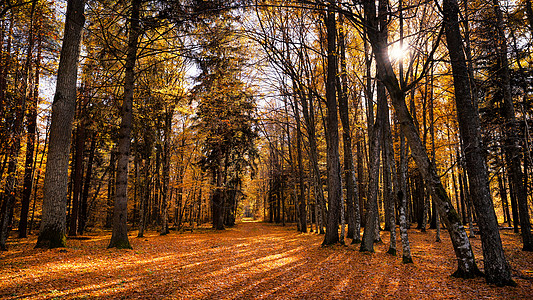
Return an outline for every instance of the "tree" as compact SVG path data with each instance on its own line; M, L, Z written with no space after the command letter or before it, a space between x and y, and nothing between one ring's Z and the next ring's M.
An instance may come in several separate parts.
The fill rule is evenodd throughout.
M339 78L341 82L339 90L339 114L342 124L344 177L345 179L348 222L348 230L347 237L352 238L355 243L360 242L360 209L358 201L357 183L355 177L355 170L353 161L351 129L349 116L348 95L348 79L346 57L345 32L342 15L340 15L341 24L339 30L339 40L341 72Z
M533 251L533 237L531 230L530 218L527 197L527 187L524 183L524 175L522 171L522 166L523 156L519 148L519 135L518 122L515 115L515 111L513 101L510 70L508 58L507 38L505 37L503 14L498 0L492 0L493 8L496 19L494 23L496 33L495 38L497 53L497 61L499 65L497 73L497 83L501 91L503 103L501 107L501 112L505 121L504 134L505 132L505 156L507 164L507 169L510 174L510 179L515 190L520 215L519 217L524 251ZM529 2L529 9L531 9L531 3Z
M389 14L381 12L378 17L374 1L363 1L363 4L365 16L364 21L366 27L369 40L373 50L380 79L386 87L389 94L402 130L406 137L412 152L413 157L417 165L421 171L425 181L429 186L436 202L441 217L450 235L458 261L458 269L453 275L460 277L471 277L478 276L480 272L476 265L472 249L465 231L460 221L459 216L455 210L438 175L434 164L430 160L425 147L422 142L405 102L405 93L406 87L401 87L396 76L388 55L388 46L380 36L379 26L378 26L380 18L385 18ZM388 5L379 5L383 8L388 8Z
M124 91L121 118L117 158L116 190L114 200L112 236L108 248L131 249L127 232L128 172L131 144L131 132L133 116L133 101L135 82L135 68L140 32L140 16L141 0L132 0L129 35L127 49L127 56L125 62L125 68Z
M27 237L27 225L30 201L33 186L34 174L34 165L35 139L37 131L37 115L38 109L37 107L39 95L39 90L40 64L42 49L42 24L40 15L35 22L36 9L37 1L33 1L31 5L31 14L30 31L28 35L29 42L26 65L28 74L31 71L29 66L34 50L32 49L34 43L37 42L37 56L35 60L34 88L29 87L27 78L25 86L25 96L27 100L28 112L26 119L27 126L26 151L25 167L20 217L19 230L19 238ZM42 8L39 8L39 14L42 14Z
M2 210L0 216L0 250L7 250L6 245L6 241L9 234L9 224L13 214L13 208L15 203L18 171L17 170L24 124L23 120L28 102L31 106L30 96L32 91L30 84L30 77L31 71L30 64L32 60L33 47L34 43L34 30L33 22L35 11L36 1L34 0L31 6L30 19L29 40L26 57L23 70L24 75L22 79L23 83L23 95L17 97L16 106L15 108L16 112L14 118L12 140L9 146L9 160L7 172L8 172L5 184L5 199L2 204Z
M211 198L213 228L220 230L224 229L228 222L224 222L236 207L236 191L240 190L241 179L247 168L253 166L257 153L254 142L257 135L253 127L255 122L253 114L255 109L255 103L250 91L241 79L245 60L242 46L235 34L231 16L223 14L204 21L203 27L203 37L200 41L201 51L195 56L201 71L197 79L199 83L194 89L193 96L198 102L197 116L198 122L196 126L201 137L202 157L199 164L205 171L209 171L214 187ZM229 217L229 226L233 223L232 217Z
M334 1L328 1L325 23L326 23L327 45L327 70L325 90L326 90L327 114L327 132L326 136L327 146L328 188L328 212L326 229L326 233L322 245L330 245L339 242L339 237L338 228L340 217L340 206L343 205L342 196L342 184L339 155L338 116L336 86L336 78L338 69L336 55L337 50L336 33L336 17Z
M469 77L463 50L462 38L460 34L458 20L459 7L456 0L443 0L443 14L447 45L449 52L454 81L455 97L460 132L465 148L466 165L468 170L470 189L477 213L483 249L485 270L487 281L501 286L506 285L516 285L511 278L510 270L503 249L499 233L497 220L490 192L488 174L479 131L479 115L471 94Z
M71 139L72 121L75 113L76 99L77 66L82 29L85 21L84 12L84 0L68 0L64 35L60 58L59 68L57 74L56 90L52 107L52 116L50 128L50 137L44 187L44 194L42 220L38 239L35 248L53 248L66 246L65 232L66 218L66 203L68 175L68 167Z

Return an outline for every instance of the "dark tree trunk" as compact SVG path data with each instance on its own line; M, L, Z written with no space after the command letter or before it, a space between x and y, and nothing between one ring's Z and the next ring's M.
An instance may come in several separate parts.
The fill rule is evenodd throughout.
M40 179L42 172L41 174L41 169L44 159L44 153L46 153L48 143L50 119L46 117L46 124L45 137L43 145L43 148L41 152L41 157L39 163L39 167L35 169L37 170L37 175L35 181L35 186L33 195L33 199L32 212L28 228L28 234L30 234L33 229L33 227L36 209L37 195L37 189ZM37 149L39 149L39 135L37 135Z
M463 165L462 168L463 172L462 181L464 200L464 204L466 208L466 220L465 224L468 224L469 236L471 238L475 238L475 234L473 226L474 214L472 204L471 194L470 191L468 177L468 173Z
M533 236L531 232L531 226L527 200L527 188L524 183L524 175L522 171L522 165L523 157L520 149L519 126L516 118L511 88L511 80L509 67L507 41L503 27L504 25L503 15L498 0L493 0L493 6L496 17L496 34L498 58L500 66L498 73L503 96L502 114L506 122L506 127L504 131L506 136L504 149L506 150L507 169L514 187L519 208L521 233L523 242L523 251L533 251ZM531 3L529 3L529 9L531 9Z
M73 178L73 191L71 211L70 215L69 236L76 236L78 227L80 204L82 188L83 176L83 163L85 148L86 133L85 126L85 120L80 120L78 127L76 131L75 145L74 164L74 170L70 173ZM82 114L80 109L80 115Z
M172 126L172 119L174 114L174 110L173 106L169 108L165 115L164 139L163 160L163 172L162 201L162 210L161 235L165 235L169 233L168 218L169 195L168 191L170 182L170 165L171 147L170 149Z
M425 180L431 189L443 221L447 228L458 260L458 269L454 275L464 277L470 277L477 276L479 273L469 241L458 215L453 207L434 165L430 161L425 147L422 143L415 126L412 116L410 115L405 102L405 93L400 87L388 56L387 44L381 43L378 37L378 19L376 15L375 1L363 1L365 16L365 22L376 59L377 68L383 82L387 88L390 96L403 132L406 136L412 152L413 157Z
M339 237L338 228L340 216L340 205L342 205L342 184L339 155L338 121L337 110L336 87L337 64L336 55L336 24L334 8L334 1L329 1L326 20L327 42L327 69L326 90L327 112L327 132L326 136L327 144L328 191L328 213L326 233L322 245L330 245L339 242Z
M112 149L110 154L109 165L108 167L109 171L107 187L107 192L106 215L106 219L104 227L107 228L112 228L113 212L113 201L115 193L115 189L116 185L115 186L116 172L116 153L115 149Z
M465 146L464 150L468 172L471 197L474 202L478 218L477 219L481 234L485 271L487 281L499 285L514 285L503 249L499 233L497 220L490 192L488 174L483 148L481 142L479 115L471 94L469 76L464 55L462 38L459 29L458 18L459 8L456 0L443 0L443 9L444 23L447 44L451 61L455 92L455 97L460 134Z
M142 187L142 193L140 201L139 224L138 234L137 237L144 237L144 232L147 222L146 218L147 216L147 212L150 194L150 181L149 177L150 171L149 173L150 167L150 156L148 155L145 160L143 167L143 181L141 185ZM181 203L178 204L181 205Z
M348 84L345 47L344 28L341 21L339 33L340 58L341 70L341 74L340 78L341 82L341 86L339 98L339 112L342 128L344 163L344 172L346 191L346 196L348 228L347 237L356 240L360 240L360 219L359 204L357 200L358 194L355 176L352 149L352 142L349 115L348 96Z
M322 181L318 163L318 149L316 141L314 110L313 100L312 97L307 98L304 94L302 98L302 109L308 135L309 149L309 158L313 176L313 182L315 189L315 196L317 215L316 223L318 228L317 232L323 234L324 232L324 222L325 216L323 207L325 206L325 202ZM306 100L309 99L309 102Z
M81 195L80 204L78 223L78 234L82 235L86 228L88 217L88 200L92 177L94 158L96 150L97 142L97 135L93 132L89 151L89 155L86 169L86 173L84 179L83 190Z
M225 201L224 190L220 187L218 187L214 189L212 197L212 211L213 229L218 230L223 230L225 229L224 224L224 205Z
M125 63L125 75L123 104L121 113L122 119L120 124L116 184L116 189L114 201L113 222L112 236L108 248L131 249L127 232L127 209L128 167L131 144L131 133L133 114L132 110L133 104L135 73L135 67L137 56L138 41L140 34L140 12L141 0L132 0L129 37L128 40L127 55Z
M360 216L359 220L360 220L359 228L364 226L364 222L365 218L364 209L365 204L364 199L366 198L364 194L366 190L364 183L363 152L361 138L364 134L363 134L361 129L357 129L357 133L358 138L356 140L357 162L357 177L359 196L357 200L359 204L360 212ZM360 232L356 234L356 238L352 243L360 243L361 241L360 236Z
M53 248L66 246L65 231L66 219L65 215L66 209L66 200L68 185L68 168L71 140L72 122L75 114L76 98L77 67L82 29L85 21L84 12L84 0L68 0L67 11L65 19L65 29L57 77L56 90L52 107L52 117L50 131L50 136L45 179L42 218L38 240L36 244L36 248Z
M24 94L21 96L16 96L16 110L11 142L6 148L9 148L9 158L7 178L5 179L4 200L0 217L0 250L7 250L6 243L10 230L10 226L13 216L13 209L15 204L16 196L19 156L21 149L21 143L24 126L24 117L27 103L33 106L30 97L31 93L30 84L31 63L33 50L34 40L33 35L34 31L33 24L35 8L37 1L33 0L31 8L31 16L28 50L23 71L25 76L22 80L23 87L22 89ZM32 158L29 164L31 168L33 164ZM33 155L33 149L26 151L31 151L31 159ZM3 104L0 110L4 109Z
M160 204L161 198L160 199L161 181L161 174L160 172L162 160L161 159L162 149L160 144L156 143L155 146L155 167L154 174L151 175L155 177L154 186L151 206L150 213L149 223L158 224L160 223L161 213L161 208ZM160 127L159 123L156 127ZM159 137L159 132L157 134Z
M298 170L298 174L299 180L298 181L299 191L298 198L300 230L301 232L306 233L307 231L307 210L305 198L304 176L304 172L302 148L302 133L299 108L298 103L295 98L294 105L294 112L296 121L297 129L296 127L297 141L296 145L297 151Z
M510 227L511 225L511 219L509 209L509 205L507 196L507 192L505 186L504 186L502 177L500 173L498 173L497 177L498 183L500 200L502 201L502 205L504 212L504 220Z
M37 110L39 95L39 83L42 53L42 34L39 34L37 41L37 54L34 78L34 87L30 104L29 105L29 113L27 117L27 130L26 153L25 172L24 177L23 194L22 196L19 229L19 238L23 238L27 237L28 217L31 196L34 185L34 181L36 158L34 155L37 150L35 146L35 140L37 133Z
M379 175L380 165L380 155L382 146L383 126L385 116L388 109L386 91L384 86L378 81L377 94L378 101L377 114L374 124L371 127L369 141L369 180L367 192L368 197L367 202L367 212L365 226L360 251L365 251L374 252L374 242L379 239L379 231L376 231L376 227L379 227L378 206Z
M383 156L384 196L387 207L386 223L389 223L390 237L390 244L387 253L394 255L396 255L396 217L395 202L396 197L393 195L398 193L398 180L396 174L394 162L394 152L391 128L389 114L389 106L387 104L384 110L385 115L383 119L383 147L382 152Z

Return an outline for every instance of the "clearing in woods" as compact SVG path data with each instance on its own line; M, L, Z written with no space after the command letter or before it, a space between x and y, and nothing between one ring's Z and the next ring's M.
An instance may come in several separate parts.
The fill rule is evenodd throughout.
M134 250L105 249L110 237L108 233L92 234L85 240L68 240L68 249L34 250L35 238L20 240L15 239L8 245L10 250L0 254L0 298L7 299L261 299L531 299L533 288L533 253L520 251L520 237L509 230L502 231L502 240L518 287L498 287L486 284L482 278L464 280L450 277L456 267L455 258L448 236L443 232L443 243L434 243L434 230L423 234L415 230L409 230L414 264L401 264L401 257L386 254L389 245L381 243L375 247L377 253L365 254L358 252L358 245L321 247L322 235L297 233L294 226L282 226L256 222L243 222L220 233L205 228L181 234L172 233L164 237L152 232L144 238L136 238L133 232L130 238ZM472 242L479 266L483 267L480 241L477 237ZM383 241L388 242L388 233L382 232Z

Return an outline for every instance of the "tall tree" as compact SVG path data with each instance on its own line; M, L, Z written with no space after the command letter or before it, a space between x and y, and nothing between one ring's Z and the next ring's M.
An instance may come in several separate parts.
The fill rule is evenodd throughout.
M487 167L481 141L479 115L471 91L468 71L464 54L462 38L460 33L458 19L459 8L456 0L443 0L443 9L444 25L454 81L455 97L460 134L463 141L471 195L475 205L481 234L485 271L487 281L499 285L515 285L511 277L509 266L505 257L499 233L498 224L490 192Z
M201 137L202 157L198 163L205 171L209 171L215 188L212 192L212 214L213 228L220 230L225 228L224 219L232 221L230 214L235 207L235 191L240 190L241 179L248 167L253 167L257 152L254 142L257 135L254 128L255 119L254 115L255 101L248 86L242 81L243 68L246 61L241 41L236 35L236 31L233 23L235 19L226 13L216 16L212 16L206 20L199 29L203 31L200 40L200 50L196 57L201 73L197 78L198 84L193 91L193 99L198 100L197 117L198 122L196 126Z
M29 100L32 90L30 84L31 66L33 52L34 38L33 18L35 13L36 0L34 0L31 5L29 37L29 41L23 69L22 88L23 95L19 96L15 96L16 100L14 109L15 111L14 117L12 138L8 147L9 148L7 176L5 183L5 194L0 216L0 250L7 250L6 245L6 241L9 235L9 224L13 216L13 211L15 203L18 173L19 155L21 151L21 143L24 126L23 122L27 104Z
M348 79L346 58L345 31L342 14L339 17L340 21L339 36L340 60L341 71L339 78L341 83L339 90L339 113L342 126L343 148L343 156L344 174L346 190L346 195L348 227L347 237L352 238L354 242L360 241L360 210L358 200L357 183L355 177L355 169L353 159L351 129L349 116L348 95Z
M128 169L131 145L131 134L133 115L133 102L135 82L135 66L137 59L137 54L139 41L139 37L141 33L140 22L140 16L141 0L132 0L129 33L125 66L124 91L122 106L117 158L116 190L114 200L113 219L112 236L108 248L130 249L132 248L129 242L127 231L128 173Z
M501 109L505 122L505 156L507 164L507 170L510 175L510 179L514 188L518 206L520 225L524 251L533 251L533 236L531 232L531 227L527 196L527 187L524 183L524 174L522 171L522 163L524 159L519 147L520 142L519 133L518 122L515 115L515 111L513 101L510 71L508 57L507 39L505 35L503 14L501 10L500 1L493 0L493 9L497 21L493 23L495 27L495 37L497 53L497 59L499 66L497 74L498 81L498 85L501 90L503 103ZM531 3L529 3L529 9L531 9Z
M68 185L68 168L71 139L72 122L75 113L76 101L76 89L79 51L82 29L85 21L84 12L85 0L68 0L64 34L57 77L56 90L52 107L52 112L48 154L44 186L44 193L42 219L38 240L35 248L53 248L66 246L65 232L66 218L66 204Z
M327 147L328 190L328 211L326 233L322 245L329 245L339 242L339 234L338 229L340 217L340 206L343 205L342 196L342 184L339 155L338 117L336 87L337 66L336 29L336 24L335 1L329 0L326 15L327 53L326 97L327 105L327 131L326 135Z
M385 13L376 14L376 3L373 1L362 1L365 15L364 20L369 40L373 50L380 79L386 87L391 98L398 120L410 146L413 157L431 191L434 196L440 215L448 230L458 261L458 269L453 275L460 277L471 277L478 276L480 272L476 265L471 246L463 226L460 221L459 215L455 211L437 172L436 167L430 160L426 149L421 140L411 115L408 110L405 100L406 87L401 87L390 61L387 44L382 42L385 39L380 38L379 23L379 18L385 18L389 15ZM388 5L381 5L380 7L388 8Z
M19 238L27 237L27 225L30 202L34 178L34 165L35 139L37 131L37 119L39 91L40 64L42 49L42 38L40 19L35 20L37 0L32 2L31 11L31 17L27 58L28 71L29 73L29 59L32 57L34 40L37 39L37 56L35 60L34 87L33 89L25 91L25 96L27 99L28 113L26 117L27 128L26 147L26 153L24 179L22 191L21 210L19 224ZM29 89L29 86L25 86L25 89Z

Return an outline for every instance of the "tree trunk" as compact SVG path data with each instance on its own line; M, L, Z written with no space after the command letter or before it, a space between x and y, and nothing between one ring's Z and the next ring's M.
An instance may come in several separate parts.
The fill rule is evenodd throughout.
M328 213L326 233L322 245L330 245L339 242L339 236L338 229L340 214L340 205L342 205L342 183L340 167L339 153L338 149L339 145L336 88L337 63L336 56L336 24L334 8L334 1L329 0L328 5L326 21L327 41L327 67L326 90L327 112L327 132L326 136L327 144L328 193Z
M398 192L398 181L394 163L394 152L392 135L389 114L389 106L387 104L384 110L385 115L383 121L383 143L382 141L383 147L382 151L383 157L384 194L386 198L385 202L388 206L386 218L389 225L390 235L390 244L387 253L394 255L396 255L396 209L394 191Z
M380 42L378 35L378 31L375 1L363 1L365 14L365 23L368 29L370 41L374 50L378 72L382 76L380 78L387 88L390 96L403 132L406 136L412 152L413 157L426 182L431 189L437 205L439 213L448 230L458 261L458 269L454 274L455 276L466 277L473 277L479 275L480 272L476 265L472 249L465 231L455 210L437 173L435 165L431 163L424 145L422 143L417 131L412 117L409 112L405 103L405 93L400 87L388 56L387 44Z
M15 110L16 110L11 144L8 147L10 156L8 166L8 173L5 182L4 197L4 201L2 205L2 214L0 214L0 250L7 250L6 243L10 230L10 224L13 217L13 210L16 198L17 181L18 171L17 173L19 155L21 148L21 143L24 126L24 118L27 102L32 110L36 106L31 99L30 78L32 57L34 41L34 20L35 8L37 1L33 0L32 3L30 17L31 19L30 24L28 49L23 70L24 74L23 83L23 96L14 96L17 98ZM24 181L24 185L29 184L30 188L29 192L24 194L26 203L23 202L23 206L29 207L29 195L31 192L32 170L26 170ZM26 166L32 167L33 163L33 147L26 150ZM29 141L30 146L34 145L34 136L33 140ZM4 109L3 102L1 108L2 111Z
M21 142L23 125L24 111L24 100L21 96L19 103L17 105L17 111L14 124L13 138L9 153L10 153L9 161L7 171L7 177L5 180L4 199L1 210L0 218L0 251L6 251L7 247L6 243L9 236L11 221L16 198L17 176L18 159L21 148Z
M29 105L29 113L27 117L27 130L26 155L25 170L23 192L21 204L21 208L19 228L19 238L23 238L27 237L28 216L31 196L34 185L34 177L35 173L36 157L38 150L38 146L35 148L35 139L37 134L37 110L39 95L39 81L41 68L42 50L42 35L40 31L37 40L37 54L34 78L34 85L31 100L33 101Z
M161 212L161 208L160 204L161 200L160 196L161 184L161 176L160 176L162 149L160 144L156 142L155 147L155 167L154 174L151 175L155 177L154 185L151 207L150 212L150 216L149 220L155 225L160 224ZM157 136L160 136L159 132L157 132ZM159 123L156 127L160 127Z
M80 204L78 223L78 234L82 235L86 229L88 217L88 204L89 192L91 184L93 168L94 158L96 150L97 144L97 134L93 133L89 150L89 155L86 169L86 173L84 179L83 190L81 195Z
M469 76L464 55L462 38L459 30L458 19L459 8L456 0L444 0L443 7L444 25L454 81L455 97L460 134L465 146L464 150L469 179L470 192L476 209L478 225L480 228L486 278L487 282L494 283L498 285L515 285L511 277L509 266L505 257L498 229L498 224L490 192L488 174L485 158L481 142L479 115L471 94Z
M60 61L57 76L56 91L52 107L52 117L50 131L50 136L45 179L42 218L40 230L36 248L53 248L66 246L65 231L66 220L65 216L66 208L66 200L68 185L68 168L71 139L72 123L75 112L76 98L77 67L82 29L85 21L84 12L84 0L68 0L67 11L65 19L65 30L60 57Z
M400 131L400 157L398 169L398 180L399 190L396 194L399 208L399 218L400 232L402 243L402 263L413 263L410 249L410 245L408 237L408 224L407 203L407 197L403 196L406 194L407 187L406 178L408 165L407 152L407 146L406 146L404 134Z
M504 212L504 218L508 226L512 226L512 220L510 216L509 203L507 195L506 187L504 186L502 177L501 173L498 173L497 178L499 190L499 194L502 205Z
M377 198L378 198L380 161L380 155L382 146L383 126L385 116L388 109L386 91L384 86L379 81L377 84L377 96L378 100L377 115L374 123L371 127L369 141L369 180L367 192L368 197L367 202L367 212L365 226L360 251L364 252L365 251L374 252L374 242L379 239L379 214Z
M302 133L299 108L298 102L294 98L294 111L296 122L296 127L297 141L296 145L297 149L298 173L299 181L298 180L299 190L298 198L299 208L299 213L300 231L306 234L307 230L307 210L305 198L304 183L304 168L303 164L302 143Z
M71 211L70 215L69 236L76 236L78 227L80 204L82 188L83 176L83 163L85 148L86 133L85 126L85 120L80 120L75 136L74 170L70 172L73 179L73 191ZM82 114L81 109L79 114Z
M37 187L39 183L41 175L41 169L46 151L48 143L50 119L46 117L46 124L45 137L43 145L43 148L41 152L41 157L39 162L39 166L36 168L37 172L36 178L35 181L35 186L33 195L33 199L32 212L28 228L28 234L32 234L31 233L33 229L33 223L35 215L37 198ZM37 149L39 149L39 136L37 133Z
M340 59L341 69L341 74L340 78L341 82L340 86L341 86L339 98L339 112L342 128L344 163L344 172L346 191L346 196L348 228L347 237L354 240L360 240L360 220L359 204L356 200L358 196L352 150L352 142L349 115L348 96L348 84L345 47L344 28L342 24L342 16L340 16L341 22L339 33Z
M357 177L359 196L357 200L358 201L360 210L358 226L359 231L356 234L356 239L352 243L361 243L360 234L360 227L362 226L365 219L364 210L365 203L363 199L367 198L363 195L366 190L364 183L364 179L363 152L363 148L361 138L365 134L363 134L361 129L357 129L357 134L358 138L356 140L357 162Z
M111 228L113 219L113 201L115 192L116 166L116 152L114 148L111 150L108 169L109 169L109 173L107 185L107 192L106 215L106 219L104 227L107 228Z
M223 230L225 229L224 224L224 192L222 188L218 187L214 189L212 197L212 209L213 229L218 230Z
M151 138L149 143L148 141L148 145L145 145L145 150L150 149L148 153L145 152L144 155L146 155L143 167L143 174L142 193L140 202L139 225L138 233L137 237L144 237L144 231L146 227L147 223L147 216L148 206L150 195L150 179L151 149L152 145Z
M134 90L135 70L134 71L137 55L138 41L140 34L139 24L141 0L132 0L132 6L130 22L130 28L125 66L124 92L123 103L121 114L122 118L120 126L118 149L118 155L116 185L116 191L114 200L113 225L112 236L108 248L131 249L127 232L127 208L128 168L131 144L131 132L133 115L132 111Z
M318 228L317 233L323 234L325 214L323 213L323 209L325 201L321 176L318 163L318 149L316 141L314 112L313 97L308 98L304 96L302 99L302 110L308 135L309 149L309 157L313 178L313 182L315 189L315 196L317 215L316 223ZM307 100L307 99L309 99L309 104Z
M169 193L168 193L170 182L170 178L169 174L170 170L171 143L172 121L174 113L174 108L175 107L171 106L165 115L164 139L163 160L163 172L162 201L162 212L161 235L165 235L169 233L168 219Z
M520 216L520 225L524 251L533 251L533 238L527 201L527 188L524 184L524 175L522 171L522 165L523 157L519 147L520 142L519 137L519 130L512 97L510 72L509 67L507 41L503 26L503 16L498 0L493 0L493 6L495 13L497 22L495 22L496 30L498 54L498 58L500 66L498 74L503 96L502 114L506 122L504 131L506 136L504 149L506 150L507 168L515 190Z

